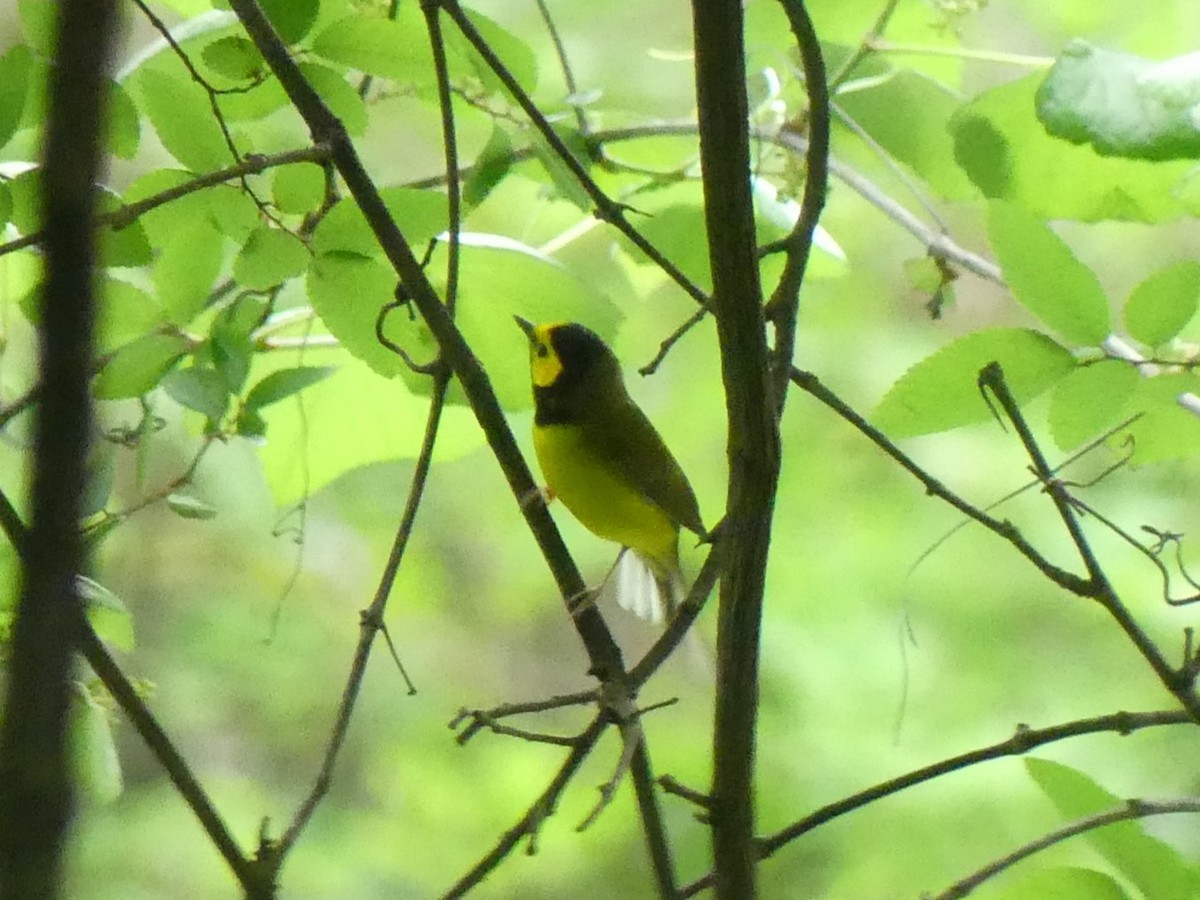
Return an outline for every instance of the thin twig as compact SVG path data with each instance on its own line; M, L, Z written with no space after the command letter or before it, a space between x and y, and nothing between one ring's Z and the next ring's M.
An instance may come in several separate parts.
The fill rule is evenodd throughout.
M502 704L487 710L461 708L449 724L450 729L462 729L455 738L459 744L465 744L483 727L491 722L512 716L546 711L565 707L596 703L600 695L595 689L564 695L559 695L535 701Z
M825 67L819 40L803 0L781 0L800 53L809 108L807 114L809 136L806 157L805 181L799 216L791 232L782 242L786 255L786 261L779 281L767 304L764 316L774 325L773 384L776 417L783 415L795 345L799 299L819 219L826 201L830 144L830 107Z
M1191 717L1184 711L1170 710L1141 713L1122 712L1036 729L1019 726L1011 737L1004 741L948 758L881 783L822 807L773 834L759 840L759 858L764 860L792 841L833 820L883 798L949 773L991 760L1022 755L1042 745L1082 735L1110 732L1125 736L1146 728L1193 723ZM714 884L711 873L682 889L680 897L689 897Z
M535 837L542 822L554 812L561 794L611 722L606 714L600 713L578 737L574 746L547 787L516 824L503 834L493 849L474 864L470 870L444 893L445 900L461 897L476 886L501 863L524 837L530 837L530 853L536 850Z
M1038 852L1077 835L1119 822L1145 818L1160 815L1186 813L1200 813L1200 798L1188 798L1155 801L1139 799L1130 799L1117 808L1085 817L1033 840L985 866L931 898L931 900L957 900L968 895L985 882L1006 869Z
M794 368L791 376L794 384L821 402L858 430L917 479L925 488L927 493L946 502L971 519L1004 539L1031 562L1042 574L1061 587L1080 596L1092 596L1091 586L1087 580L1052 563L1031 545L1010 521L996 519L964 500L919 466L879 430L826 387L813 373Z
M853 73L854 69L875 49L876 44L882 37L900 0L887 0L872 26L864 35L855 49L843 62L829 79L829 91L834 94Z
M1172 668L1154 642L1133 617L1105 575L1080 525L1065 485L1056 479L1004 378L1000 363L992 362L982 370L979 377L980 386L991 392L1016 430L1019 438L1033 465L1035 474L1042 480L1049 495L1089 574L1082 595L1096 600L1108 611L1153 670L1161 682L1191 714L1196 723L1200 723L1200 702L1186 668L1179 670Z
M216 171L199 176L145 198L96 215L92 221L97 227L106 225L116 230L126 227L146 213L189 194L281 166L305 162L320 163L328 159L328 148L317 145L269 155L254 154L237 163ZM44 229L0 244L0 256L43 243L45 239ZM7 421L0 413L0 425Z
M571 173L595 205L595 215L614 226L701 306L708 306L711 300L706 293L660 252L631 225L625 215L625 207L609 198L567 146L534 102L480 34L457 0L442 0L441 6L513 97L543 138Z
M570 104L574 112L578 129L584 136L588 134L588 125L585 113L577 101L578 89L570 62L563 41L545 0L536 0L537 8L553 44L567 91Z

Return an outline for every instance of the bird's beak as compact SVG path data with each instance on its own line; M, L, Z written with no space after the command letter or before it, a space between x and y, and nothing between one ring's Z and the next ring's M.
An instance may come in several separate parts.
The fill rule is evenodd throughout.
M528 338L532 341L534 336L535 325L529 321L519 316L514 315L514 318L519 327L523 330Z

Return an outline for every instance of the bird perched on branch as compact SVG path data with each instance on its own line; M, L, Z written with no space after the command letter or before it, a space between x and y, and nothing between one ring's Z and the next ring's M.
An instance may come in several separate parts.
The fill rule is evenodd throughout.
M591 330L577 323L536 324L514 317L529 339L531 372L535 405L534 446L551 498L557 497L588 530L625 548L618 560L616 593L620 605L645 619L660 623L665 613L669 618L686 593L677 554L680 529L685 527L703 538L707 535L691 485L654 426L627 393L618 361L610 347Z

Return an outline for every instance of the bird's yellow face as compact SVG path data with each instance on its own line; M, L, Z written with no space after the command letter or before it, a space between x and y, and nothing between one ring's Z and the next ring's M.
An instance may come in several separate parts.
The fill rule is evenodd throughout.
M525 320L517 318L518 323L528 336L530 345L530 361L532 380L535 387L548 387L554 384L563 371L563 364L552 343L551 334L561 323L534 325Z

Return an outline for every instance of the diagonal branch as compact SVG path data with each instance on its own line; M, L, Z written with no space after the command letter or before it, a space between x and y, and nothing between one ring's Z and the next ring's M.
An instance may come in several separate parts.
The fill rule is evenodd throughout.
M833 820L893 794L961 769L991 760L1022 755L1040 746L1073 737L1104 732L1113 732L1125 736L1146 728L1193 723L1187 712L1171 710L1145 713L1122 712L1035 729L1020 725L1010 739L945 759L873 786L822 807L773 834L759 840L759 858L765 859L800 837ZM716 878L710 873L685 887L681 892L680 897L693 896L714 884ZM692 797L694 803L708 798Z
M1040 851L1048 848L1067 839L1114 823L1160 815L1185 813L1200 814L1200 798L1190 797L1170 800L1154 801L1138 799L1130 799L1120 806L1110 810L1085 817L1040 837L985 866L936 895L932 896L930 900L957 900L970 894L983 883L1008 868Z

